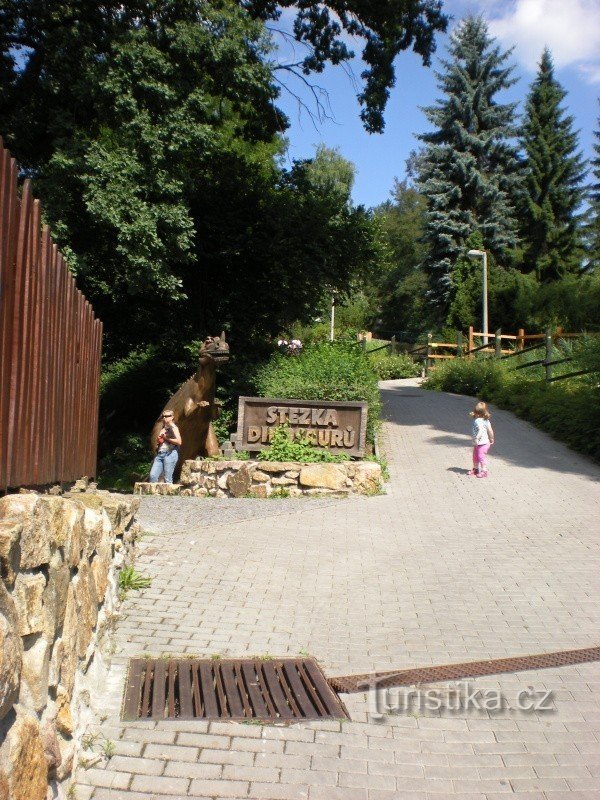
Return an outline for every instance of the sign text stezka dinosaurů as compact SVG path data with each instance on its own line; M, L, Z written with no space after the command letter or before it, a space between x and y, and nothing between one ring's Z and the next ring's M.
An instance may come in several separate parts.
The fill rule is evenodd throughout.
M238 411L237 447L241 450L255 451L267 447L272 440L274 432L278 426L285 425L289 427L292 438L300 432L316 445L326 448L334 453L343 453L350 456L364 456L368 403L351 401L345 402L305 401L292 399L240 397Z

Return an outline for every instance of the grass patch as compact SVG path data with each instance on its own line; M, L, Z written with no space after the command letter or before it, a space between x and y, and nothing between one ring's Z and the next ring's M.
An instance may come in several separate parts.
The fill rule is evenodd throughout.
M137 572L133 566L125 566L120 570L118 579L119 591L119 596L122 601L129 590L139 590L151 587L151 578L144 576Z

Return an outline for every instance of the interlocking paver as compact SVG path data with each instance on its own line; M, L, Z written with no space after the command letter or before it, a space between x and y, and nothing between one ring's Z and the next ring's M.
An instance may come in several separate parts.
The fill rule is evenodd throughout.
M152 578L151 588L128 596L117 631L110 696L102 696L98 709L108 718L92 727L115 742L115 757L77 775L84 800L147 800L174 797L240 797L277 800L418 800L583 799L600 798L600 670L597 663L473 679L468 689L500 692L510 706L501 711L414 707L400 707L405 689L394 690L387 699L397 707L376 722L372 695L343 695L351 720L268 727L201 721L121 723L118 716L127 660L141 654L192 654L200 656L314 655L329 676L518 655L596 645L600 619L599 468L505 412L493 412L497 441L491 453L491 477L481 482L468 479L470 398L423 392L414 381L382 383L386 419L382 442L391 468L390 492L384 496L343 500L200 500L193 498L143 498L140 518L147 533L141 540L138 569ZM529 688L553 692L551 712L524 712L515 707L519 692ZM448 701L461 683L429 685Z

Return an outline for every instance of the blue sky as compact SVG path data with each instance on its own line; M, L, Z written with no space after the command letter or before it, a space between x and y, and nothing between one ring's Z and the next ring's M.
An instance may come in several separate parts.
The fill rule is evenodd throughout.
M322 75L312 76L312 81L328 91L333 120L324 120L315 128L307 112L299 110L297 101L284 90L278 104L290 117L288 160L311 157L317 144L322 143L336 148L356 165L357 173L353 196L355 202L371 206L387 199L395 177L404 177L406 157L419 145L414 135L428 129L420 107L431 104L439 94L434 73L440 57L445 55L446 36L438 38L438 49L433 61L433 70L423 67L420 59L410 52L399 55L396 62L397 80L387 107L385 132L381 135L365 133L360 120L355 86L341 67L328 67ZM446 0L444 8L453 18L450 28L468 12L482 13L489 22L490 28L505 49L515 45L513 57L519 82L504 94L504 100L523 101L535 73L535 65L546 43L552 51L556 66L556 76L568 93L565 104L580 132L581 149L586 159L592 155L593 135L600 111L600 0ZM297 81L288 85L308 103L312 102L305 88ZM359 83L362 64L357 58L351 67Z

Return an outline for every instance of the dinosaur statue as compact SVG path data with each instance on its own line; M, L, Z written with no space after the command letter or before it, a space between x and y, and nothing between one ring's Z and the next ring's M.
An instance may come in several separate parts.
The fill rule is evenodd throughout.
M200 349L199 366L197 372L181 386L165 405L163 411L170 408L174 413L174 421L180 431L182 439L179 458L174 479L178 478L184 461L195 458L199 455L216 456L220 454L220 447L211 422L216 418L218 411L215 401L215 377L217 364L225 362L229 359L229 348L224 332L218 337L207 337ZM162 420L159 416L153 427L150 440L151 450L155 453L157 438L162 426Z

